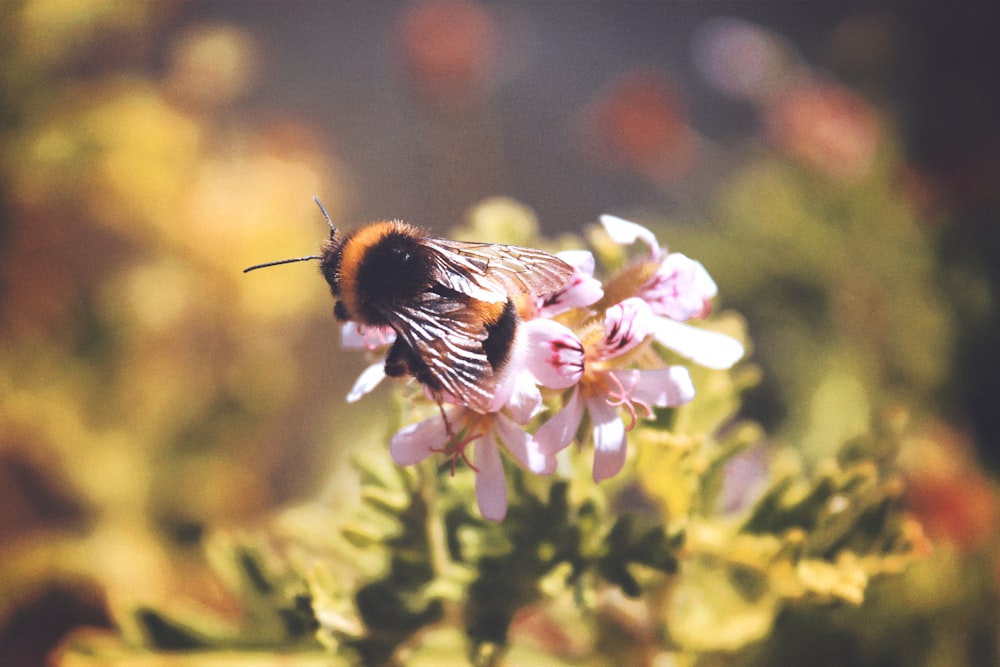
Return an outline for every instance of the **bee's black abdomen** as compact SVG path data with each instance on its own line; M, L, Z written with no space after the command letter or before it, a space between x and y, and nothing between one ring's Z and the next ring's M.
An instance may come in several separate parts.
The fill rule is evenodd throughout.
M494 323L486 325L487 337L483 342L483 349L492 368L496 371L505 365L509 359L519 319L516 308L509 298L498 320Z

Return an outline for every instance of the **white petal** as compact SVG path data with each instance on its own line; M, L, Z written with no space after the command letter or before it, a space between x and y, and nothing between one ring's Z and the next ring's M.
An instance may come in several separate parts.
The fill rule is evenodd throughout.
M380 361L367 367L358 377L347 396L347 402L352 404L371 391L386 377L384 371L384 362Z
M519 424L527 424L542 409L542 397L532 373L523 370L515 375L510 381L513 389L506 401L495 409L499 410L505 405L511 418Z
M654 258L659 256L660 246L654 234L645 227L612 215L605 214L600 217L600 221L613 241L621 245L631 244L640 239L650 246L651 254Z
M641 371L637 370L629 371L638 375L637 379L633 377L629 378L623 377L620 371L615 372L625 387L629 381L636 383L629 396L635 400L651 406L664 407L675 407L688 402L695 396L695 390L688 370L682 366L674 366L669 368Z
M475 465L478 470L475 484L477 501L480 511L485 518L492 521L502 521L507 511L507 492L502 461L495 440L491 437L484 437L479 439L475 444Z
M439 449L445 445L448 437L445 423L439 414L435 416L409 425L401 429L390 440L390 453L394 462L399 465L412 465L420 462L427 458L432 452L432 448Z
M383 327L372 327L363 325L356 322L345 322L341 328L341 346L346 349L362 349L371 350L390 345L395 339L395 333L391 328Z
M550 318L572 308L589 306L602 298L604 293L602 283L593 277L595 262L593 254L585 249L559 252L556 256L574 267L574 272L569 281L564 288L538 298L536 316L540 318Z
M570 398L561 411L552 416L537 429L534 438L541 452L548 454L554 454L568 446L575 436L583 416L584 404L577 387L572 393Z
M696 276L695 280L698 290L710 299L718 294L718 288L716 283L707 270L700 262L693 260L695 263Z
M595 482L600 482L617 474L623 468L626 453L625 442L625 426L618 413L617 409L600 398L595 398L587 401L587 406L593 423L594 455L593 478Z
M520 423L528 423L541 407L541 395L536 385L534 375L526 368L531 344L525 325L518 326L509 358L495 387L488 411L492 413L508 408L510 414Z
M697 363L713 369L728 369L743 357L744 349L741 343L728 335L698 328L662 317L655 317L653 325L654 337L658 342Z
M341 327L341 347L348 349L365 349L364 337L360 330L360 325L355 322L345 322Z
M592 276L595 268L595 259L592 253L587 250L569 250L556 253L557 257L570 265L576 270L588 276Z
M494 423L500 437L509 452L525 467L536 474L547 475L553 473L557 464L554 455L543 453L532 437L512 421L499 414Z

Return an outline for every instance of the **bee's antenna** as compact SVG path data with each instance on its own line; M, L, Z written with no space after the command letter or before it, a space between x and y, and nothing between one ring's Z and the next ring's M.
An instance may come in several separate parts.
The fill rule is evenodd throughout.
M330 228L330 237L332 240L336 233L336 229L329 214L317 196L314 195L314 200L317 205L320 209L328 224Z
M251 266L243 270L243 274L257 269L279 265L304 261L317 260L322 260L322 255L313 255L311 256L307 256L280 260L263 263Z
M257 269L279 265L304 261L319 260L323 259L323 255L312 255L302 257L285 259L263 263L251 266L242 271L246 273ZM319 197L314 195L314 200L320 209L330 228L330 239L333 239L336 234L336 229L329 214L318 198Z

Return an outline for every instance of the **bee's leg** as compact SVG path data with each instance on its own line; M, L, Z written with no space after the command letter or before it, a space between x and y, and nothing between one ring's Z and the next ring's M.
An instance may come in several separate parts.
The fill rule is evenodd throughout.
M465 425L462 432L463 437L461 441L456 435L444 408L440 390L431 390L431 394L437 405L445 426L448 440L445 446L440 449L432 448L432 451L439 451L448 455L451 459L450 463L451 475L455 475L459 458L472 470L478 474L479 470L468 457L466 448L470 443L482 436L482 432L474 432L471 425Z
M458 438L446 413L444 406L441 388L427 371L426 365L401 338L397 338L391 347L386 357L384 368L386 375L390 377L399 377L411 375L424 386L437 405L446 430L447 441L440 451L458 452L464 460L464 446L474 437L463 442ZM475 470L474 466L469 462L470 467Z
M448 435L449 444L457 446L458 442L446 413L444 409L441 395L439 391L434 390L432 393L434 399L439 409L440 414L445 425L447 435Z
M412 362L413 354L410 348L401 338L397 338L392 345L386 357L384 366L385 374L390 377L401 377L413 374Z
M352 320L352 318L346 307L342 301L338 300L334 306L334 315L337 320L346 322Z
M397 338L391 347L386 357L384 367L385 374L390 377L402 377L408 375L412 375L425 386L436 403L445 425L450 445L457 442L455 435L443 406L443 401L440 389L429 382L425 372L421 371L424 367L411 349L401 338Z

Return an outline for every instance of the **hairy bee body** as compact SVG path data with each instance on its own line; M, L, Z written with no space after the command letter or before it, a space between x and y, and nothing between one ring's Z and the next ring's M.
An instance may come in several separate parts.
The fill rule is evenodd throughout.
M295 261L316 259L336 301L334 312L338 319L357 322L367 326L391 328L397 334L385 360L385 374L395 377L412 375L440 400L444 392L475 410L486 413L490 409L494 391L512 351L519 322L515 297L547 294L563 287L572 276L572 267L551 254L536 250L497 244L460 242L430 237L411 225L396 220L371 223L347 234L339 234L330 222L331 235L318 255L257 265L246 270Z
M431 258L421 245L417 231L409 225L399 222L380 222L370 224L349 235L335 237L326 243L322 251L321 270L335 297L339 297L345 319L358 321L371 326L389 326L390 322L381 314L382 306L411 301L419 294L431 288Z

